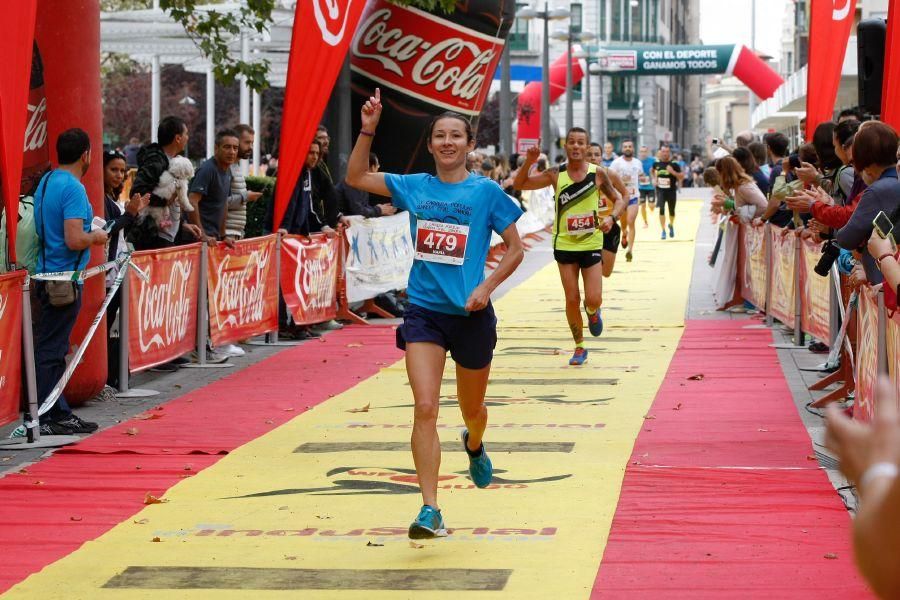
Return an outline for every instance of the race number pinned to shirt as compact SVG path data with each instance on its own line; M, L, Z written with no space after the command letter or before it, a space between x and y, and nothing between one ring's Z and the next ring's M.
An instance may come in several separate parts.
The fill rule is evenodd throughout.
M593 213L586 213L582 214L568 215L566 219L567 231L570 235L581 235L595 232L597 228L596 218Z
M671 185L671 180L667 177L657 177L657 187L660 189L670 189Z
M436 221L421 220L417 221L416 252L415 258L418 260L455 265L464 265L465 253L469 232L469 226L444 223Z

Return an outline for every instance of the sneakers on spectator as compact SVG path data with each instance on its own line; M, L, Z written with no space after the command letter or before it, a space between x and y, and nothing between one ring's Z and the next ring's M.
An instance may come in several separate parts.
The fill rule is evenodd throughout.
M810 344L808 348L811 352L819 354L826 354L830 352L830 347L822 342L816 341Z
M83 420L75 414L72 414L65 419L60 420L52 423L69 429L70 433L94 433L99 427L98 423L88 422Z
M65 426L59 422L49 421L40 424L39 431L41 436L69 435L73 435L74 433L70 428Z
M216 349L218 353L231 357L240 357L245 355L246 353L241 347L235 344L227 344L223 345Z
M167 362L150 368L149 371L157 373L172 373L178 371L179 367L171 362Z
M207 348L206 357L206 362L212 364L217 364L222 363L227 361L229 357ZM193 363L199 363L199 356L197 352L193 351L191 355Z
M191 361L190 359L184 356L181 356L176 358L168 363L176 366L179 366L190 363Z

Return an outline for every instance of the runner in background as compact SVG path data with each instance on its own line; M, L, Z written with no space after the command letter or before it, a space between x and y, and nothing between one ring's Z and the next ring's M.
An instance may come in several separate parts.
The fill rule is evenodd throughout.
M651 170L651 177L657 192L657 205L659 209L659 217L661 228L661 240L667 239L666 230L666 206L668 205L669 222L668 229L668 236L674 239L675 204L676 206L678 184L684 178L684 173L676 162L672 162L671 149L667 146L663 146L659 152L658 159L654 164Z
M639 206L640 194L638 186L643 173L643 164L634 157L634 142L628 139L622 143L621 150L622 154L613 162L609 169L618 176L626 188L627 206L627 220L622 236L622 247L626 249L626 261L631 263L636 235L636 222Z
M552 185L556 191L556 210L553 224L554 253L565 294L565 314L576 346L569 365L582 365L589 355L584 346L582 300L579 287L579 274L584 282L584 309L587 315L590 334L599 336L604 328L600 311L602 305L602 282L607 266L603 262L610 248L613 257L619 240L617 219L625 211L625 200L627 193L619 180L618 185L626 195L620 195L612 180L618 180L615 175L587 161L589 134L583 128L572 128L566 135L566 162L556 168L529 176L530 167L538 159L539 146L528 148L524 167L519 172L513 185L517 190L536 190Z
M593 164L598 166L602 165L602 158L603 152L600 144L596 142L591 142L587 152L587 161Z
M602 255L603 265L603 277L609 278L614 270L620 240L622 239L622 231L619 223L616 223L611 230L604 235ZM587 161L597 167L598 171L604 172L610 181L613 187L623 199L628 199L628 190L619 177L607 167L602 166L602 153L599 144L592 143L587 155ZM597 218L602 219L612 213L615 201L602 196L601 204Z
M644 229L648 228L647 208L647 204L650 203L650 210L655 209L656 198L655 191L651 177L651 169L656 161L656 157L652 156L647 146L641 146L639 153L639 159L642 163L643 171L640 181L639 189L640 191L640 212L644 225Z
M515 225L523 211L493 180L467 172L466 159L476 143L469 121L457 113L447 112L432 119L427 147L434 159L436 174L396 175L370 171L368 167L372 141L383 109L378 87L361 110L361 131L349 160L346 181L348 186L391 199L396 209L408 211L417 250L406 293L411 304L397 333L397 346L406 351L406 367L415 403L412 437L412 452L424 505L409 528L409 538L417 539L447 536L437 497L441 450L437 429L441 385L448 350L456 363L457 397L466 427L461 433L462 443L469 459L469 473L476 487L485 488L492 482L492 464L481 441L487 425L487 411L484 402L496 340L496 319L490 300L491 293L513 272L523 259L523 246ZM508 249L497 268L485 280L484 269L492 232L500 234Z

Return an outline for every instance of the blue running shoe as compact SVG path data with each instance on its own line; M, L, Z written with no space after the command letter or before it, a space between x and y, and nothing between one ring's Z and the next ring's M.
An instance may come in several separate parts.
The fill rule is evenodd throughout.
M572 357L569 362L570 365L577 366L583 365L586 360L587 360L588 352L585 348L581 347L576 347L575 351Z
M673 226L671 224L668 226L669 236L670 238L674 239L675 235Z
M595 337L601 336L603 329L603 323L602 318L600 312L602 311L598 308L593 315L589 314L588 315L586 311L588 321L589 329L590 333Z
M666 240L666 233L664 229L661 234L661 240Z
M429 505L423 505L416 519L409 527L408 535L410 539L429 539L437 537L446 537L448 534L444 525L443 519L440 511Z
M482 443L480 455L473 457L467 447L468 432L465 428L461 433L461 437L464 448L469 458L469 467L470 477L478 488L485 488L491 483L493 470L491 462Z

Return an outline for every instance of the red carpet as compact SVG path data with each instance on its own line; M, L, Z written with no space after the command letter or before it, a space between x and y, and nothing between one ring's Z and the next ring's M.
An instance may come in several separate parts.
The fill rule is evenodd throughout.
M871 598L854 567L851 546L850 518L823 470L809 457L815 451L795 407L768 330L743 330L744 321L689 321L667 374L638 439L624 479L622 493L591 598L691 598L798 598Z
M146 413L161 416L153 419L134 419L94 435L20 472L0 478L0 546L7 549L0 564L0 592L80 547L141 510L146 492L159 496L182 479L215 463L222 455L270 431L312 407L348 389L400 358L401 352L394 347L394 330L389 327L348 327L321 339L290 349Z

